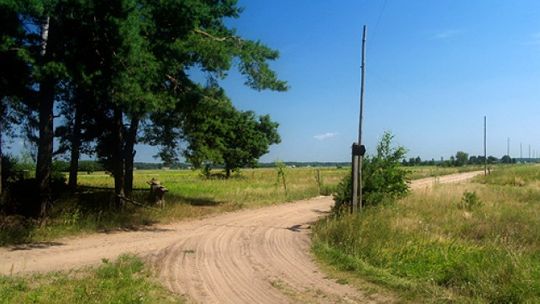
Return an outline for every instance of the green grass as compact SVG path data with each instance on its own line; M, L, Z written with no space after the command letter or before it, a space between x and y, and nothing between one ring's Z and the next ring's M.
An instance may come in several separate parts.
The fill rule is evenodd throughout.
M150 272L139 258L132 256L126 255L113 262L105 261L97 268L89 268L82 270L67 272L59 272L21 276L0 276L0 303L119 303L166 303L185 303L180 297L169 292L162 287L150 276Z
M481 170L483 170L483 166L471 165L460 167L451 167L429 166L416 166L406 167L410 172L409 178L413 179L417 179L429 177L436 177L444 175Z
M201 176L199 171L183 170L146 170L134 171L134 197L137 202L146 203L149 189L147 182L152 178L158 179L169 191L165 197L167 205L163 209L152 206L142 208L130 204L121 212L111 209L113 198L112 194L113 178L103 172L88 174L82 172L79 176L79 190L76 194L67 193L55 202L50 218L46 226L40 228L35 221L14 216L0 217L0 245L38 241L46 241L64 236L77 235L99 231L119 230L132 230L147 225L158 223L167 223L187 219L198 218L214 214L248 208L255 208L273 204L309 198L322 194L328 196L349 169L321 168L286 168L287 193L283 187L282 182L277 182L277 173L275 169L246 169L228 179L223 179L218 175L208 179ZM318 183L316 178L318 169L322 181Z
M399 293L405 301L422 302L499 303L540 303L540 199L540 177L538 166L500 167L486 178L480 176L473 184L440 185L432 190L412 192L407 198L393 204L365 209L358 217L350 215L339 219L329 218L318 223L314 228L313 249L320 260L333 266L342 271L351 273ZM466 209L461 202L465 192L473 192L481 202Z

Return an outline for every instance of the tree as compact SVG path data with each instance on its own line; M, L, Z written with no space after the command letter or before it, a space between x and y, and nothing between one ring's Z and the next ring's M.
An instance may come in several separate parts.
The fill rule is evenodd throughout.
M230 177L231 172L245 166L254 167L261 156L268 152L269 146L280 142L280 137L277 131L278 124L272 121L268 115L258 117L251 111L237 111L222 90L215 90L213 98L204 98L199 104L196 111L189 113L184 130L184 138L188 145L185 155L188 160L198 168L205 164L224 165L226 177Z
M17 13L19 11L17 3L10 1L6 2L2 1L0 5L0 106L0 145L0 159L2 159L2 155L3 134L7 132L11 131L11 126L17 123L16 118L12 111L16 102L23 98L27 91L27 85L29 81L30 71L26 63L26 58L27 54L22 46L24 42L24 30L21 23L18 18ZM1 181L0 184L0 196L3 190ZM0 176L2 176L2 166L0 161Z
M506 164L510 164L515 162L509 155L505 155L500 159L501 163Z
M463 166L467 164L468 158L468 154L462 151L458 151L456 154L455 159L455 166Z
M63 109L59 112L66 121L55 133L67 137L56 152L71 151L70 185L76 185L77 162L83 143L96 142L95 153L113 174L117 203L132 190L135 147L141 135L140 125L149 125L148 130L171 130L166 137L154 136L152 140L164 148L161 155L174 157L182 136L185 119L190 118L185 113L210 91L203 89L189 77L189 72L196 68L207 75L209 84L215 87L234 64L245 77L245 84L256 90L266 89L284 91L288 87L269 67L268 62L277 59L279 54L260 42L243 39L224 23L227 18L237 18L241 10L234 1L175 0L164 1L134 0L36 0L14 1L1 0L3 24L14 24L2 28L1 56L15 48L29 70L30 80L17 76L32 91L23 98L29 112L27 120L36 123L38 148L36 174L42 206L41 217L45 217L51 201L50 184L53 154L55 109ZM29 123L28 129L32 131L33 123ZM1 95L2 109L5 97Z

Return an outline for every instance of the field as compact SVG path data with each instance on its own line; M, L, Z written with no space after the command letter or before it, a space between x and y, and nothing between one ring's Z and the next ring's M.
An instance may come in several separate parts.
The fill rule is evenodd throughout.
M465 172L480 170L483 170L483 166L469 165L470 166L456 167L451 167L429 166L417 166L407 167L406 169L410 171L409 178L412 179L417 179L429 177L434 177L451 174Z
M540 168L536 166L519 166L506 168L500 167L488 177L478 177L473 183L453 185L438 185L433 190L414 191L406 198L393 204L366 209L360 216L347 216L343 218L322 220L315 227L313 250L322 262L330 265L343 280L359 278L396 292L405 300L416 302L538 303L540 299L540 207Z
M285 190L283 180L278 178L277 170L271 169L246 169L228 179L224 179L217 171L210 179L202 177L199 171L183 170L146 170L134 171L134 198L138 203L147 204L147 199L149 186L145 183L152 178L158 179L169 191L166 195L166 206L162 209L154 206L142 207L129 204L122 213L109 209L113 199L112 192L113 178L103 172L88 174L82 172L79 176L79 190L76 194L67 193L57 200L49 221L45 227L38 227L34 222L14 217L7 218L0 222L0 245L5 244L35 241L45 241L64 236L112 230L133 230L145 225L157 223L167 223L188 218L197 218L213 214L237 210L244 208L254 208L267 205L313 197L321 194L328 195L349 169L323 168L285 168ZM317 182L317 171L319 178Z
M132 256L122 256L116 262L104 261L99 268L88 268L76 271L29 275L21 277L0 276L0 303L139 303L184 303L179 297L170 293L155 280L139 258Z

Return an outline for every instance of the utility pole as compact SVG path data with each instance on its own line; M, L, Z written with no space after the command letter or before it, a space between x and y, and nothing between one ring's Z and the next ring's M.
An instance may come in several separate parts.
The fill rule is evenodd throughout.
M487 125L486 120L486 116L484 116L484 175L487 176L487 157L486 140L486 129Z
M530 161L531 157L531 147L529 143L528 149L529 147L528 151L529 149L528 153L528 157Z
M523 157L522 152L522 143L520 143L520 160L521 162Z
M505 155L510 156L510 139L508 136L507 141L507 154Z
M359 127L358 138L358 143L353 145L353 160L352 171L353 184L352 212L355 213L362 207L362 202L363 198L362 193L362 170L363 156L365 153L365 148L362 144L362 135L363 115L365 84L365 70L366 44L367 26L363 25L361 63L361 76L360 99Z

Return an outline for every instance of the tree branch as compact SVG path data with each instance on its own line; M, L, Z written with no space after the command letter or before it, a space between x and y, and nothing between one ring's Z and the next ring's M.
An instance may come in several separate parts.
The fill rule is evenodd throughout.
M231 40L235 40L238 42L242 42L242 39L236 36L218 37L211 34L205 31L198 29L194 29L194 32L204 36L212 39L216 41L223 42L229 39Z

